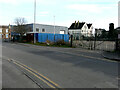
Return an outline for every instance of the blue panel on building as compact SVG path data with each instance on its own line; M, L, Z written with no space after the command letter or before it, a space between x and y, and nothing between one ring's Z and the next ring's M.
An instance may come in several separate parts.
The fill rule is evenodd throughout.
M56 35L52 34L44 33L40 33L36 36L38 36L37 39L38 37L38 42L46 42L46 40L48 40L52 42L55 42L59 40L64 40L65 42L69 42L69 35L67 34L54 34Z

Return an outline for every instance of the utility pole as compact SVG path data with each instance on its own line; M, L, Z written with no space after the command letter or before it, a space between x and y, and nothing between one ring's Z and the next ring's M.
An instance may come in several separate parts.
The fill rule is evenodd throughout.
M70 46L72 47L73 45L72 46L73 40L73 35L70 36L71 38Z
M55 15L54 17L54 43L55 41Z
M35 27L36 19L36 0L34 0L34 23L33 27L34 39L34 43L36 43L36 32L35 34L36 30L36 25Z
M95 35L94 46L94 51L96 49L96 45L97 37L97 29L95 29Z
M54 36L55 34L55 15L54 17Z

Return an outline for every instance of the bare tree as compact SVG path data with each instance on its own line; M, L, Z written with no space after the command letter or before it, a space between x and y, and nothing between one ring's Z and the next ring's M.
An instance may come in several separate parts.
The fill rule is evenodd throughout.
M27 32L27 28L25 24L27 23L25 22L27 22L25 18L24 18L18 17L20 18L15 18L14 22L16 25L14 28L14 32L18 33L19 35L20 33L20 38L22 42L22 39L23 35Z
M17 18L15 18L15 24L19 25L23 25L27 22L25 18L19 17Z

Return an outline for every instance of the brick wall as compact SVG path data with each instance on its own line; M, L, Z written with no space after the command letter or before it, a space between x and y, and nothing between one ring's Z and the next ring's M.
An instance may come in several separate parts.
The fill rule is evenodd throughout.
M2 28L2 39L11 39L11 30L7 27L9 26L1 26L0 28ZM6 31L7 31L7 32L6 33Z

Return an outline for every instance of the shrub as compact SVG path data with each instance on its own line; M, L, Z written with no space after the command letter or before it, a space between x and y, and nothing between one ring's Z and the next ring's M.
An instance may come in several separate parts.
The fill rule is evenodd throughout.
M48 45L48 46L53 44L51 41L47 40L46 39L46 43L45 41L46 45Z
M66 44L64 40L59 40L55 42L55 45L60 45L58 46L65 45Z

